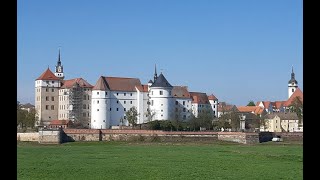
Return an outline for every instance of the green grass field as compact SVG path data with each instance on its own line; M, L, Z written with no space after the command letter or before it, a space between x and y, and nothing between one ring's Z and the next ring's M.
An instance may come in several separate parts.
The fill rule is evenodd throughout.
M79 142L67 143L59 145L40 145L36 143L29 143L17 142L17 178L30 180L41 179L109 179L200 179L252 179L256 180L261 179L268 179L272 180L285 179L291 179L298 180L303 179L303 144L288 144L271 142L254 145L246 145L222 142L217 142L209 144L201 143L136 143L114 142Z

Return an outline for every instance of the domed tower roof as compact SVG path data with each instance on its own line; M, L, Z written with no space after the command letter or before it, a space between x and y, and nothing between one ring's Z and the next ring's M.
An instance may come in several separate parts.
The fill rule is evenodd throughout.
M293 83L298 84L298 83L295 79L295 75L293 71L293 66L292 69L291 78L288 83L290 84Z
M155 82L149 87L168 87L172 88L173 87L166 79L162 73L156 78Z

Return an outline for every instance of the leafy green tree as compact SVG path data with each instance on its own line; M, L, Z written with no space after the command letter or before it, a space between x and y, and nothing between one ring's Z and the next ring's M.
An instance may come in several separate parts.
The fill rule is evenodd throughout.
M137 123L137 118L139 115L135 106L131 107L128 111L127 110L125 114L126 114L127 119L129 123L130 124L134 127Z
M246 105L249 106L256 106L254 102L255 101L250 100L248 104Z
M299 121L299 123L301 123L303 119L303 104L300 97L298 96L296 97L295 97L290 106L289 109L290 112L295 112L297 114Z

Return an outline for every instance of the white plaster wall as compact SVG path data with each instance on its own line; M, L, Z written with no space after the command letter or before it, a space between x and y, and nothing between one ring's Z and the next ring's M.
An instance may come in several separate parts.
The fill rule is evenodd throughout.
M108 97L110 93L108 91L94 90L93 89L91 99L92 97L91 112L91 128L94 129L109 129L110 125L110 123L107 117L108 102L107 97ZM106 93L107 91L107 95Z

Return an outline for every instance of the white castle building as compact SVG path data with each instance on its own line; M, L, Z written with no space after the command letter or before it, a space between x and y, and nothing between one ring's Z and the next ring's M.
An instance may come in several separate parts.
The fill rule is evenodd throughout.
M138 78L100 76L94 87L81 77L65 80L65 75L60 58L60 49L59 51L58 61L54 73L48 68L35 82L35 107L38 113L40 125L49 125L52 120L70 120L74 122L81 122L86 127L94 129L108 129L114 126L125 125L129 125L127 120L126 113L131 107L135 107L138 113L137 124L140 124L155 120L172 120L176 119L187 120L193 116L197 117L201 113L211 113L212 117L216 117L218 112L218 99L213 95L207 96L207 93L195 92L189 92L187 86L172 86L161 72L158 77L156 69L155 69L153 82L151 79L147 84L142 84Z

